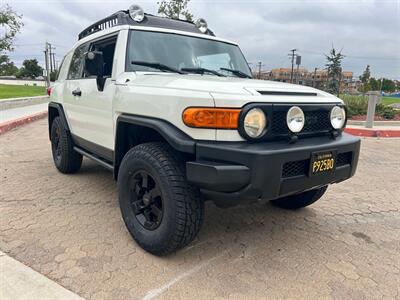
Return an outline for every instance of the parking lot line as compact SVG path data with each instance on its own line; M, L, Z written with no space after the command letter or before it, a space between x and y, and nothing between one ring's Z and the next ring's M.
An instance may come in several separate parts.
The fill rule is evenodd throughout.
M224 251L223 253L215 256L209 259L182 273L175 277L171 280L158 288L150 290L146 294L143 298L143 300L151 300L156 298L160 296L165 292L171 287L182 280L194 274L207 266L212 262L221 257L227 253L227 251Z

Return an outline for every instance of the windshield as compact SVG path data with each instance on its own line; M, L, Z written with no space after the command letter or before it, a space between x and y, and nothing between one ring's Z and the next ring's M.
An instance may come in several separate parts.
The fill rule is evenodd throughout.
M241 51L238 46L223 42L201 38L169 33L131 30L128 45L127 61L126 65L127 71L141 71L162 72L167 70L158 69L153 67L131 63L136 62L157 63L178 70L187 69L190 74L190 69L196 69L200 68L215 71L226 76L236 76L231 70L239 71L250 77L251 73L247 63ZM206 73L212 75L214 73Z

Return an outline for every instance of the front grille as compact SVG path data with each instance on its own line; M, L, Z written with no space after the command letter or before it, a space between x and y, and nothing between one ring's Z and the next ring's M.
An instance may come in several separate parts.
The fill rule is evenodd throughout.
M306 112L305 115L305 124L303 130L303 132L308 132L306 133L313 132L328 131L331 129L330 116L329 117L330 112L324 111L314 111L312 112Z
M346 153L342 153L338 154L337 158L337 162L336 163L337 167L343 166L346 165L350 165L352 161L352 152L344 152Z
M306 175L308 171L309 161L310 160L298 160L300 161L295 161L287 162L283 165L282 172L282 178L286 178L291 177Z
M272 132L275 134L287 134L289 130L287 126L286 119L286 112L275 112L273 115L272 128Z
M305 133L310 133L323 132L330 131L331 127L329 115L329 111L307 111L309 112L304 112L305 116L305 124L303 129L300 134ZM291 134L287 126L286 120L286 116L287 112L285 111L280 111L278 112L274 112L273 116L272 125L272 130L273 134L278 135L286 135Z

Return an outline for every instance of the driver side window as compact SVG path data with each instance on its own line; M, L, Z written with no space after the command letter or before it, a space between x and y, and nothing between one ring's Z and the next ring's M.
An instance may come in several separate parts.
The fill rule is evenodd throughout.
M112 37L108 38L97 41L91 44L90 49L90 51L97 51L102 52L103 56L104 64L104 70L103 77L106 78L110 78L112 75L113 64L114 60L114 56L117 39L117 35ZM84 73L84 77L88 77L90 76Z

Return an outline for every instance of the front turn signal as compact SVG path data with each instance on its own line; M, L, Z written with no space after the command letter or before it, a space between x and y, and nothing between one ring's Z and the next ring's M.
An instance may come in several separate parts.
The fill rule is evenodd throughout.
M203 107L191 107L186 109L183 113L183 120L184 124L190 127L202 128L225 129L238 129L239 116L242 109L209 108Z

